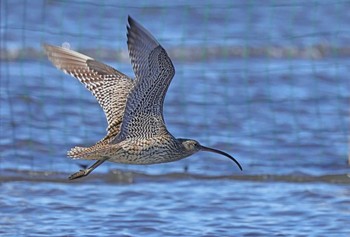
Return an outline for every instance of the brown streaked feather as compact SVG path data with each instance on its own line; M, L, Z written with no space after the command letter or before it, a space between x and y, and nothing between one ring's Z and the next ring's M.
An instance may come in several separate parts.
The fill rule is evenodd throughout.
M128 21L129 25L127 28L127 39L129 54L136 78L135 85L128 96L120 133L112 142L117 143L127 138L144 137L152 137L168 133L164 123L163 112L163 106L165 95L175 73L175 70L171 60L164 49L152 35L141 25L129 16Z
M120 146L116 144L117 145L112 145L107 142L103 141L101 141L101 142L94 145L95 146L87 147L75 147L68 151L67 155L72 158L80 158L88 160L98 160L102 158L103 157L109 157L120 149Z
M65 48L44 44L43 46L49 59L57 68L78 79L94 95L104 111L108 123L108 127L107 129L108 133L105 138L100 141L108 140L119 133L123 115L126 103L127 97L134 84L134 80L133 80L122 73L111 67L95 60L92 58L80 53Z

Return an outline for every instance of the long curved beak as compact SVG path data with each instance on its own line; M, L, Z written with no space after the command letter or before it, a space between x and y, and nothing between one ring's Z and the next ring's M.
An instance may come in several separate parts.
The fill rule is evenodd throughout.
M242 167L236 159L230 155L220 150L218 150L216 149L203 146L201 146L201 150L204 151L212 152L215 153L223 155L227 157L236 163L240 169L241 170L243 170Z

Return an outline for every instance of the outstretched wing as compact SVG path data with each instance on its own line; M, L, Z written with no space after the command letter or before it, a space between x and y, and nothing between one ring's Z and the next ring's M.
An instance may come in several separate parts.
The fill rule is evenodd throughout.
M62 70L66 73L78 79L94 95L104 111L107 119L108 125L107 129L108 133L105 139L118 134L119 133L123 115L126 103L127 97L134 84L134 81L125 75L111 67L97 61L92 58L80 53L64 48L45 44L43 46L49 59L57 68Z
M165 50L147 30L129 16L128 18L127 37L128 48L131 61L136 77L135 85L128 97L124 115L120 134L115 142L130 137L150 137L158 135L163 132L167 132L164 124L163 113L163 104L165 95L175 73L174 67Z

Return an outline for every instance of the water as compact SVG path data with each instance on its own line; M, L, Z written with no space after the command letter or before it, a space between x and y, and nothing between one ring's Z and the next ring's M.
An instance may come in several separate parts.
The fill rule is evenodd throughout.
M119 185L102 182L82 182L77 184L65 183L46 183L40 184L29 182L7 182L2 185L2 189L6 192L11 193L11 204L15 204L12 208L9 203L2 201L3 210L7 213L2 215L2 232L28 236L48 235L53 236L94 236L98 235L113 236L138 236L142 235L161 236L229 236L244 235L248 236L265 235L304 235L325 236L335 233L339 236L349 234L347 226L349 213L349 191L346 186L321 183L310 183L252 182L248 181L240 182L229 180L195 180L191 179L179 180L172 179L166 182L157 180L141 182L131 185ZM18 227L13 230L13 223L17 223ZM286 191L290 196L286 198Z
M310 2L294 1L290 3L275 1L254 2L238 1L165 2L121 1L1 1L1 70L0 105L1 122L0 145L0 235L5 236L270 236L349 236L350 202L350 181L348 160L349 114L349 32L346 25L350 20L348 1L331 2L318 0ZM106 124L104 116L95 99L75 80L55 69L44 56L40 45L44 42L59 45L69 43L72 49L84 52L108 64L129 75L134 75L127 57L125 25L128 13L148 28L168 51L176 66L176 75L167 94L164 111L168 128L177 137L193 138L205 145L224 150L238 159L244 168L243 173L228 159L212 154L200 153L176 163L148 166L131 166L105 163L84 179L71 182L66 178L87 162L65 158L66 151L76 145L89 146L104 136Z

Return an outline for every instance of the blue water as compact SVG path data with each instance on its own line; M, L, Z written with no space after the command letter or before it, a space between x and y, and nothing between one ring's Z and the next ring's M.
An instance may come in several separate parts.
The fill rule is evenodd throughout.
M350 68L349 61L350 23L349 1L200 1L22 1L1 1L0 110L1 121L0 144L0 235L5 236L289 236L349 236L350 204L349 135ZM43 42L58 45L69 44L72 49L81 51L131 76L133 72L127 56L126 37L126 21L128 13L150 30L167 50L175 65L176 75L170 87L165 101L164 114L168 129L177 137L193 138L205 145L224 150L234 156L243 166L243 173L227 158L202 152L180 161L161 165L137 166L105 163L86 178L72 182L66 178L89 162L66 159L66 151L75 145L90 146L105 135L106 121L103 113L92 95L76 80L55 69L43 54L41 46Z

